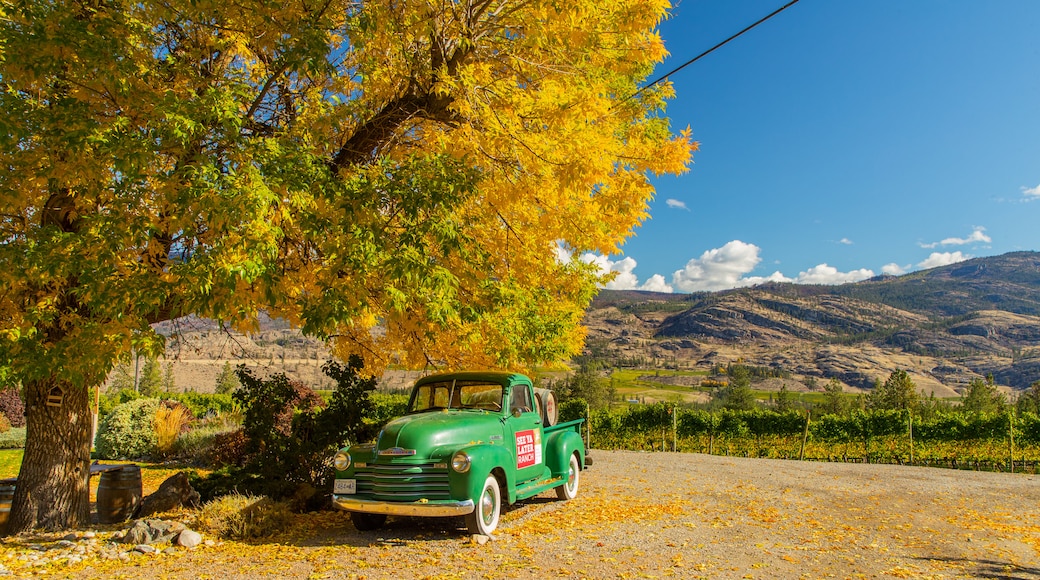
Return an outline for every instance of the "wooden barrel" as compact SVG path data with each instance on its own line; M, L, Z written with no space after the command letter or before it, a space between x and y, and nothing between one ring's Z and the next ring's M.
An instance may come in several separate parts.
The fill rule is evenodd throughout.
M97 506L98 522L103 523L121 523L132 517L139 510L142 499L142 481L140 467L135 465L127 465L118 470L106 471L101 474L97 492Z
M6 534L7 530L7 526L12 506L15 489L15 484L13 480L0 481L0 534Z
M536 388L535 393L543 420L543 426L552 426L558 423L558 413L555 395L551 390Z

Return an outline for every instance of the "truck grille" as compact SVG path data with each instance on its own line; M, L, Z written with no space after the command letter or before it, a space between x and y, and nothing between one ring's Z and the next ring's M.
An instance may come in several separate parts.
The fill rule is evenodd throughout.
M436 500L450 500L450 493L447 467L436 466L432 463L410 464L370 464L363 468L356 468L355 473L358 495L369 495L374 499L390 501L416 501L421 499Z

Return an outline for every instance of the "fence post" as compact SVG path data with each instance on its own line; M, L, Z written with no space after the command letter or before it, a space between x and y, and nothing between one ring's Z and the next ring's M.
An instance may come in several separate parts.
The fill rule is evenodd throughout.
M1014 425L1014 412L1010 410L1009 415L1009 469L1010 473L1014 473L1014 439L1013 435Z
M910 464L913 465L914 461L914 451L913 428L913 416L912 411L909 414L909 437L910 459Z
M673 418L673 442L672 451L677 453L677 420L678 408L677 404L673 406L673 410L672 414Z
M806 421L804 429L803 436L800 448L799 457L800 461L804 459L804 453L808 435L811 417L811 411L807 410L806 417Z

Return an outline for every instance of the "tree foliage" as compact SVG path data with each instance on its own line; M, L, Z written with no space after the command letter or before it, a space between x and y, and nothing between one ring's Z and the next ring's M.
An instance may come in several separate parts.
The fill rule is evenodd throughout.
M876 382L874 390L867 396L867 405L868 409L885 410L916 410L920 402L920 397L915 384L907 372L901 369L892 372L884 383Z
M326 363L322 371L336 382L336 386L327 402L310 388L281 374L265 378L254 377L245 366L239 366L236 372L242 386L231 395L243 410L243 442L241 459L243 480L254 492L281 498L296 493L302 485L331 492L331 457L335 450L347 444L372 438L381 425L367 420L376 410L368 394L375 388L376 379L361 375L362 363L361 358L353 355L345 365L332 361ZM324 495L313 498L320 504Z
M150 323L190 314L216 318L249 330L263 309L333 343L341 357L358 354L374 372L388 364L498 367L564 360L579 350L583 336L579 322L600 274L577 257L581 251L614 252L647 213L651 174L683 172L695 147L686 131L674 136L661 112L672 88L666 83L635 93L666 52L654 29L670 7L666 0L547 2L486 0L445 3L296 0L285 2L46 0L3 4L0 20L0 236L0 361L27 390L28 440L22 478L36 493L16 492L11 528L75 526L89 517L85 468L90 456L83 387L98 384L130 350L158 356L163 342ZM64 409L44 408L42 403L53 389L79 390Z
M227 360L221 370L221 372L216 379L214 392L218 394L228 394L232 393L240 387L241 383L235 371Z
M616 390L608 379L604 378L599 370L599 364L593 361L586 361L571 375L565 379L556 383L552 387L561 403L579 399L593 409L607 409L616 397Z
M997 389L992 375L988 375L985 380L977 377L971 380L962 402L962 407L964 411L977 414L992 414L1003 413L1007 407L1007 400L1004 394Z
M728 383L713 394L713 400L723 408L733 410L750 410L758 406L751 388L750 372L747 366L739 364L728 365L727 372L729 378Z

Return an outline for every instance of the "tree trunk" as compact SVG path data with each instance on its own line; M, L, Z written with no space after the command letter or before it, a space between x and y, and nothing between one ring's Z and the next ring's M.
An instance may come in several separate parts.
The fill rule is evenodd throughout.
M90 523L89 476L92 417L89 402L89 389L82 386L46 379L25 384L27 432L25 452L15 489L8 529L11 534L37 529L56 531L85 526Z

